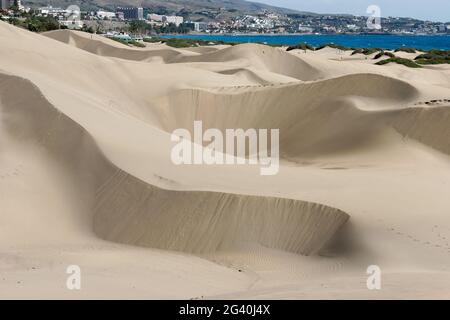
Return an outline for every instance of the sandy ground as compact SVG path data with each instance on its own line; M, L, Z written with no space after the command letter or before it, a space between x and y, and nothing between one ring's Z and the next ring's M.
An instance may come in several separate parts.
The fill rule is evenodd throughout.
M438 65L413 70L399 65L375 66L373 58L327 48L317 52L291 51L252 44L186 49L174 49L158 43L134 49L95 35L62 31L37 35L0 22L0 266L0 298L199 299L338 299L450 298L450 139L450 67ZM202 120L205 128L280 128L281 168L276 176L262 176L256 166L175 166L170 159L172 130L179 128L192 129L193 120ZM368 290L366 268L372 264L381 267L382 290ZM68 290L66 268L72 264L81 267L81 290Z

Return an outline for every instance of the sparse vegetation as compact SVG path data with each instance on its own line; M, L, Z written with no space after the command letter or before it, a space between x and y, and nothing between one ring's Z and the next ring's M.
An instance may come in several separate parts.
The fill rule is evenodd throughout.
M438 58L426 59L419 59L415 60L416 62L417 63L423 65L444 64L450 64L450 57L439 58L437 57Z
M419 55L415 58L416 63L423 65L440 64L450 64L450 50L431 50L427 52L427 53Z
M327 43L329 44L324 44L315 49L318 50L320 50L325 48L327 47L344 51L348 51L355 50L355 48L352 48L339 45L332 43Z
M163 42L163 39L162 39L158 37L145 37L143 41L147 43L159 43Z
M144 42L155 43L159 42L164 43L170 47L179 48L197 47L200 46L207 46L211 45L216 44L209 41L201 40L188 39L170 38L168 39L156 37L151 37L153 38L146 38L145 37Z
M33 32L43 32L61 29L59 23L55 18L51 17L44 17L32 16L24 19L19 19L15 18L8 20L12 24L21 27Z
M313 51L316 49L310 45L306 43L300 43L300 44L293 46L289 46L286 51L290 51L298 49L299 50L305 50L303 51L309 50Z
M391 58L396 58L396 56L391 52L385 51L384 50L380 51L376 56L375 54L374 60L376 60L382 58L383 56L387 56Z
M222 41L210 41L204 40L173 38L168 38L152 37L150 38L144 38L144 42L151 43L164 43L170 47L179 48L184 48L204 46L220 45L223 44L230 45L234 46L240 43L230 43Z
M143 48L144 48L147 46L143 43L138 41L134 41L134 40L130 42L130 44L136 47Z
M391 58L377 62L376 65L385 65L389 63L395 63L403 65L410 68L421 68L421 66L412 60L403 58L395 57L396 58Z
M383 49L377 48L359 48L361 49L357 49L352 52L352 55L360 54L369 55L382 51L383 51Z
M412 53L416 53L416 49L412 48L399 48L394 51L396 52L401 52Z
M129 46L129 42L120 38L112 37L113 38L109 38L112 40L128 46Z

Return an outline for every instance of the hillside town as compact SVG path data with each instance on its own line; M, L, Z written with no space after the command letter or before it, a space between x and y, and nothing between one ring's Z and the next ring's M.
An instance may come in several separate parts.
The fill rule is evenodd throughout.
M411 18L387 17L381 19L381 29L372 30L367 27L367 16L310 14L306 13L293 14L282 14L264 10L257 14L251 15L243 13L224 18L222 10L203 12L190 12L186 10L180 12L166 13L153 11L148 8L136 7L116 7L114 11L109 11L105 9L94 11L81 11L73 15L73 8L64 8L49 6L35 8L26 6L22 0L0 0L3 19L20 18L20 13L40 17L50 17L56 20L62 28L77 29L86 29L96 33L119 32L129 29L129 25L139 23L139 31L146 34L155 33L197 33L220 34L246 33L261 34L356 34L369 33L425 35L450 34L450 22L446 23L419 20ZM199 14L203 16L199 19L191 19Z

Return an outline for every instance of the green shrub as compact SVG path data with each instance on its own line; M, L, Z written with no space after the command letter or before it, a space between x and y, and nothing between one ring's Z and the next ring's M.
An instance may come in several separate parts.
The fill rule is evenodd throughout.
M403 58L395 57L396 58L391 58L377 62L376 65L385 65L389 63L395 63L400 64L406 66L410 68L421 68L421 66L412 60Z
M356 50L353 48L347 47L339 45L332 43L327 43L329 44L324 44L315 49L317 50L321 50L327 47L344 51Z
M171 47L178 48L185 48L203 46L211 45L211 42L203 40L185 39L171 38L167 39L159 38L153 38L148 40L146 39L143 41L152 43L159 42L164 43L169 46Z
M405 48L401 47L403 48L399 48L394 51L397 52L401 52L412 53L416 53L416 49L412 48Z
M163 42L163 40L161 38L157 37L153 37L149 38L144 38L144 40L143 41L147 43L156 43Z
M143 48L147 47L144 45L146 44L140 43L142 42L134 41L134 40L130 42L130 44L136 47Z
M445 57L439 58L441 57L435 57L437 58L427 59L415 59L416 63L423 65L440 64L450 64L450 57Z
M43 32L61 29L59 23L55 18L51 17L41 17L33 16L27 18L23 21L20 21L17 25L25 28L33 32Z
M191 39L171 38L167 38L153 37L151 38L144 38L144 42L151 43L164 43L169 46L171 47L178 48L185 48L203 46L220 45L218 44L236 45L240 43L229 43L222 41L213 41L201 40Z
M450 50L431 50L426 53L419 55L415 58L415 61L419 64L425 65L428 64L450 64Z
M450 50L434 50L436 49L428 51L428 54L440 56L446 56L450 55Z
M296 49L303 50L309 50L314 51L314 48L310 45L306 43L300 43L300 44L293 46L289 46L286 51L291 51Z
M117 42L118 42L127 46L129 46L129 43L125 40L119 38L113 37L111 38L110 39Z
M385 52L384 54L389 57L392 58L396 58L395 54L394 54L391 52Z
M384 56L387 56L391 58L396 58L396 57L393 53L384 51L384 50L380 51L374 58L374 60L376 60Z
M383 49L377 48L359 48L361 49L357 49L352 52L352 55L360 54L369 55L373 54L377 52L383 51Z

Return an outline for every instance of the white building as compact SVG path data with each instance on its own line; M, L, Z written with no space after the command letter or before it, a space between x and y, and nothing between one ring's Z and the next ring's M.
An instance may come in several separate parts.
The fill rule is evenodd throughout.
M165 22L170 23L172 23L176 25L177 26L181 25L184 21L184 18L180 16L166 16L165 18Z
M198 32L205 31L206 31L208 26L207 23L201 22L194 22L194 31Z
M41 15L47 16L51 16L55 17L64 16L67 14L67 10L61 8L49 6L47 7L42 7L37 10Z
M300 31L298 32L305 33L313 33L314 29L312 27L308 26L306 26L300 25L298 30Z
M153 14L148 14L147 17L148 20L159 22L163 22L164 15L163 17L163 15Z
M166 23L172 23L176 25L177 26L181 25L184 21L184 18L180 16L168 16L156 14L148 14L147 17L147 19L152 21Z
M360 29L357 25L353 24L348 24L347 27L349 30L356 31Z
M98 11L97 10L96 15L99 19L112 19L116 17L116 13L114 12L102 11Z
M144 12L142 7L137 7L139 8L133 7L117 7L116 9L116 13L118 17L123 15L124 19L127 20L131 21L136 20L144 20Z

